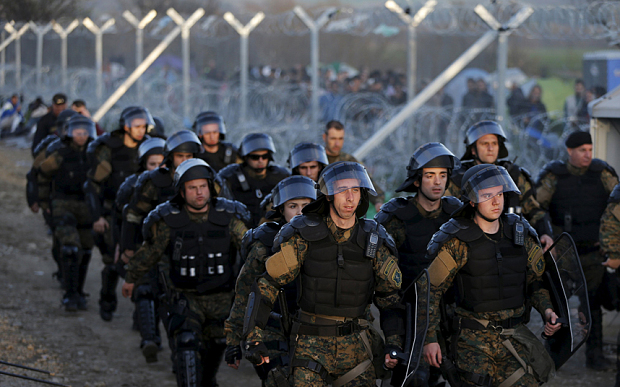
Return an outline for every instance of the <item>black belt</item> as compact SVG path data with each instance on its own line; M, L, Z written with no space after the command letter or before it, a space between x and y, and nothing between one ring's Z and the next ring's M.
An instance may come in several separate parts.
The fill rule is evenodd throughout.
M496 330L501 328L506 329L511 329L516 327L522 324L524 320L524 316L520 316L498 321L489 321L489 323L486 327L482 324L476 320L472 319L462 318L458 318L454 320L463 328L474 330Z
M346 322L342 324L332 325L312 325L305 323L301 323L297 332L297 334L313 336L330 336L335 337L347 336L352 334L362 332L360 331L364 330L368 328L360 326L357 322L352 321L350 322Z

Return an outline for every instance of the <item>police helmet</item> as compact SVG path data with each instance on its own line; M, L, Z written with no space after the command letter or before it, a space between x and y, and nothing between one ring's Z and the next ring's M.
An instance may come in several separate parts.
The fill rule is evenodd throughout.
M135 109L140 108L137 106L130 106L123 109L120 115L119 122L119 130L124 130L125 122L125 121L124 117L126 113Z
M212 111L206 111L208 112L203 112L198 115L195 120L192 127L195 131L198 136L202 138L203 132L203 126L209 124L217 124L220 135L220 140L224 140L226 135L226 127L222 116Z
M294 146L294 147L290 152L288 160L289 168L293 169L297 168L301 164L307 162L316 161L323 167L329 164L325 149L322 145L308 142L303 142Z
M84 116L78 114L69 119L66 125L67 128L66 137L72 138L75 130L80 129L85 129L91 139L97 139L96 128L95 123L91 119Z
M512 179L507 170L503 167L492 164L479 164L467 170L464 175L461 193L464 202L470 201L474 203L480 203L491 199L500 193L513 192L520 196L521 193Z
M148 139L141 143L138 149L138 156L139 164L144 165L148 157L155 154L164 154L164 150L166 142L164 139L160 138L153 137Z
M317 195L315 183L313 180L307 177L297 175L288 177L280 181L273 189L271 193L273 207L279 207L290 200L302 198L307 198L315 200Z
M161 138L165 140L167 137L165 133L165 128L163 120L159 117L155 116L153 118L155 125L153 129L149 134L153 137L157 137Z
M275 146L272 139L268 134L260 133L250 133L243 138L239 150L241 157L246 157L252 152L260 150L266 150L270 152L269 154L271 158L271 155L276 152Z
M446 168L449 176L452 170L460 168L461 164L458 158L440 142L431 142L421 146L416 149L410 159L409 164L406 168L407 170L407 178L403 184L395 190L398 192L417 192L418 187L414 186L415 181L419 180L422 175L423 168Z
M67 124L70 119L74 116L80 113L78 113L71 109L66 109L59 113L56 120L56 127L61 136L65 135L67 130Z
M211 166L201 159L194 158L183 161L175 171L174 176L174 186L177 191L179 190L185 182L198 179L207 179L209 182L209 187L211 190L211 196L215 195L215 190L212 189L213 185L212 183L216 173Z
M474 159L472 149L478 139L488 134L493 134L497 136L499 146L498 159L500 159L508 157L508 151L505 144L508 140L502 127L497 122L489 120L484 120L478 122L466 130L466 137L464 141L466 145L466 150L464 154L461 158L461 160L469 160Z
M200 152L202 146L196 134L188 130L183 129L171 135L166 141L166 143L164 155L167 157L172 153L177 152L184 152L189 153L196 154Z
M126 109L126 110L122 117L123 122L125 127L132 127L133 121L137 119L142 119L146 121L147 133L151 132L155 126L155 123L151 114L146 108L142 107L136 107L132 109Z

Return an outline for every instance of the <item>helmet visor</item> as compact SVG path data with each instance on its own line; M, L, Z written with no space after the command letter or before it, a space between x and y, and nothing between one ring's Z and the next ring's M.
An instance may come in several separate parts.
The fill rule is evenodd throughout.
M326 195L334 195L353 188L366 188L371 195L376 196L377 194L366 170L363 166L358 163L352 162L342 162L331 165L323 171L319 179L319 188L322 193Z
M460 167L460 161L446 147L439 143L429 143L422 146L415 151L412 159L412 163L409 169L414 170L418 170L425 167L429 168L433 167L442 168L450 168L454 169Z
M466 199L475 203L481 203L490 200L500 194L507 192L521 193L510 176L504 168L493 166L493 168L483 169L474 175L465 182L462 189L462 193Z
M497 136L499 140L507 141L506 135L500 125L495 122L491 121L481 121L470 128L467 132L466 137L466 142L468 146L474 143L479 139L485 135L489 134L493 134Z
M276 186L272 191L272 202L274 207L278 207L291 199L308 198L315 201L317 193L315 186L315 183L309 178L302 176L292 176L283 180L279 183Z
M78 119L73 119L68 122L67 127L67 134L69 137L73 137L75 132L81 129L85 130L90 138L95 139L97 138L96 127L95 123L87 118L83 119L79 116Z
M142 108L138 108L130 111L126 113L124 117L125 125L130 128L135 126L139 126L146 125L147 133L151 131L155 127L155 123L153 118L147 109Z
M198 117L195 124L197 134L201 135L214 131L215 127L220 134L226 134L225 125L221 116L217 115L204 115ZM208 124L214 124L211 126Z
M329 164L325 150L323 146L317 144L309 143L307 144L300 144L295 147L291 152L290 157L290 168L296 168L301 164L307 162L316 161L325 165Z
M276 153L275 146L271 137L265 134L259 133L261 134L249 134L242 140L240 152L242 157L246 156L252 152L260 150L266 150L272 153Z

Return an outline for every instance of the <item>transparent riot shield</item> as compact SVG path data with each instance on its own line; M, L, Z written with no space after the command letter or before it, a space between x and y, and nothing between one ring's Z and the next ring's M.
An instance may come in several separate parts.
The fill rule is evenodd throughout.
M528 326L541 337L547 350L554 361L557 370L573 355L586 340L590 330L591 320L587 288L585 279L577 250L570 235L564 232L557 238L552 246L545 254L545 262L544 283L550 294L554 310L562 324L561 329L552 336L548 337L543 334L544 324L542 320L534 321Z
M404 351L404 364L406 367L405 377L401 387L409 385L418 367L422 354L429 323L429 308L430 284L428 271L425 269L419 275L415 281L408 287L403 295L403 299L406 309L406 339Z

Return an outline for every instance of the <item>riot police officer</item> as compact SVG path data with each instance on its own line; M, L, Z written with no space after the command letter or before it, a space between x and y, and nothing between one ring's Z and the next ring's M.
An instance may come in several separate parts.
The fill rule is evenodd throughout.
M548 378L550 374L534 376L531 366L539 366L543 363L553 365L553 361L537 338L525 327L527 298L541 314L545 322L545 334L552 335L561 327L547 291L542 285L542 277L545 267L543 253L535 231L521 215L503 213L504 193L521 194L506 169L493 164L480 164L470 168L463 176L462 195L465 203L433 237L428 246L428 255L432 262L428 270L431 284L429 327L424 348L424 357L429 364L435 367L448 360L437 342L437 334L441 317L440 302L443 295L451 286L456 286L456 305L451 358L455 363L460 379L465 385L488 386L510 386L516 383L521 386L537 386ZM531 364L527 348L512 336L517 332L527 336L539 345L536 359L539 364Z
M244 264L237 279L235 289L235 299L226 323L227 342L226 359L228 365L236 369L241 358L241 346L244 315L252 285L257 277L265 273L265 260L271 255L275 236L284 224L288 223L294 216L301 215L303 208L316 198L316 190L314 180L304 176L291 176L279 182L271 192L273 208L268 221L255 228L248 231L243 240L241 253ZM276 311L282 316L280 320L270 319L265 332L265 344L269 349L270 363L254 367L264 386L271 387L278 387L287 378L288 356L288 339L290 314L296 310L296 295L295 286L291 284L285 288L283 295L279 300L286 303L285 307L281 307L277 302Z
M381 225L372 220L363 219L369 204L368 196L377 194L364 167L356 162L337 162L325 168L318 182L322 195L303 209L303 213L281 229L274 244L275 254L266 260L266 272L254 286L246 314L246 331L251 331L247 338L246 357L258 366L269 360L264 328L280 288L298 278L300 283L299 310L294 320L291 335L295 348L291 350L292 383L297 386L343 385L352 382L356 385L375 385L375 367L392 367L397 363L387 355L372 350L369 338L369 324L366 318L369 305L372 299L381 311L381 323L387 342L387 349L400 348L402 344L400 335L404 334L403 310L400 306L398 293L402 280L393 240Z
M202 159L210 165L217 172L230 164L241 162L239 158L238 151L232 143L223 141L226 137L226 128L223 117L212 111L207 111L199 114L194 121L193 128L200 139L202 143L202 150L197 157Z
M592 327L586 345L586 367L596 370L609 370L612 366L602 353L603 341L601 301L598 289L602 282L604 273L603 258L599 250L599 232L600 222L610 193L618 182L618 178L614 169L604 161L592 158L592 138L588 132L577 131L570 134L565 141L568 154L568 162L558 160L548 163L541 171L536 184L536 197L542 208L549 212L555 235L568 231L575 242L586 279L592 323Z
M153 210L144 222L144 243L129 262L126 281L123 285L123 296L128 297L133 293L134 284L161 261L166 268L165 283L170 312L168 329L175 342L175 365L178 387L216 386L216 374L225 348L224 321L228 315L233 298L234 274L229 253L231 242L238 247L247 229L243 222L249 219L249 214L243 204L216 196L214 186L215 173L211 167L201 159L191 159L182 163L175 171L174 183L177 193L172 199Z
M552 245L552 231L549 224L549 220L537 201L535 196L534 185L530 173L525 169L510 161L505 160L508 156L508 151L505 144L508 140L503 128L496 121L484 120L476 123L467 129L465 141L466 150L461 159L461 168L455 170L451 177L451 183L446 191L446 195L458 197L462 184L462 180L465 172L472 167L483 163L500 165L506 169L521 192L518 196L509 192L504 196L507 202L503 209L507 212L522 213L536 229L540 235L541 242L546 249Z
M323 169L329 164L324 146L318 144L307 142L302 142L295 145L289 154L288 163L293 175L300 175L308 177L314 181L318 181L319 176Z
M221 170L218 174L218 178L226 187L228 195L246 205L252 216L250 227L256 227L264 214L260 205L263 199L275 186L278 182L290 175L288 171L273 162L273 155L276 151L272 138L268 135L263 133L252 133L245 136L241 142L240 154L243 159L243 164L232 164Z
M101 318L105 321L111 321L117 304L116 289L119 275L114 260L114 256L117 243L114 239L114 234L118 235L119 231L113 231L113 227L119 227L122 222L122 214L117 214L114 205L116 194L124 180L138 170L138 152L139 146L146 137L147 133L155 126L151 115L147 109L140 107L132 107L125 110L120 119L120 127L116 130L101 136L89 145L88 152L91 162L91 168L88 173L88 179L85 188L87 202L94 221L93 230L97 233L96 243L101 253L104 264L104 268L102 272L102 284L99 301Z
M86 301L83 290L93 245L91 216L85 201L83 187L89 166L87 160L86 150L89 142L97 138L95 124L89 119L80 115L76 115L68 121L66 134L61 141L48 146L47 156L40 166L40 185L51 187L51 195L47 197L40 197L40 202L51 200L54 228L54 235L60 245L62 276L65 292L62 301L66 311L86 310ZM39 193L44 195L49 190L39 189Z

